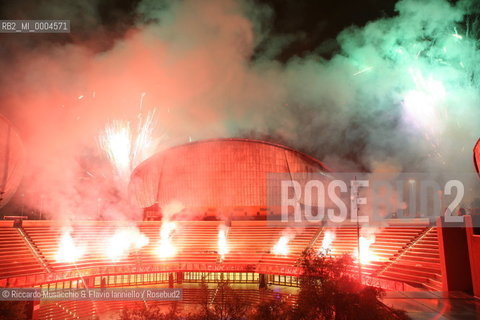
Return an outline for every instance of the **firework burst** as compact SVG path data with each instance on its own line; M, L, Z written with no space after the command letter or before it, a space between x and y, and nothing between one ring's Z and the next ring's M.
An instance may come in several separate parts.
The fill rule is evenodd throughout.
M127 179L135 166L150 156L156 151L157 143L153 138L153 132L155 128L155 111L151 111L144 116L141 112L138 116L138 123L133 127L130 121L116 120L112 121L106 125L99 137L99 143L100 147L105 153L107 157L119 176L123 179Z

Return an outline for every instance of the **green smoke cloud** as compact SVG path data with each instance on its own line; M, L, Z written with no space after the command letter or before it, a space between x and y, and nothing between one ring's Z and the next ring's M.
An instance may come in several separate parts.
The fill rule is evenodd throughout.
M286 134L292 141L323 156L330 153L355 158L360 155L360 162L369 169L375 161L392 160L405 170L465 170L471 166L471 148L480 134L479 120L479 56L476 24L473 19L476 9L473 1L461 1L454 5L444 0L403 0L396 4L396 16L371 22L363 27L352 27L342 32L337 38L341 52L326 61L314 55L289 61L280 73L288 92L286 113L280 113L275 124L282 123L282 117L287 125Z

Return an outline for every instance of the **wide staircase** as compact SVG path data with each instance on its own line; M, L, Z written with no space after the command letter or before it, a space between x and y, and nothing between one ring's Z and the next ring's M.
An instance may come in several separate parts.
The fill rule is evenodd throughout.
M40 250L50 266L54 271L73 270L83 268L104 266L107 265L126 265L133 264L135 260L133 255L128 255L117 261L108 258L108 240L113 236L116 229L115 227L106 225L77 225L68 229L68 232L74 241L75 250L79 250L81 253L80 257L76 262L58 261L57 254L60 248L61 239L65 229L59 226L25 226L24 229Z
M40 274L45 272L45 269L35 256L31 249L27 244L21 234L16 228L8 227L0 227L0 258L1 262L0 267L0 279L3 279L16 276L28 276L34 274Z
M142 225L138 228L150 239L149 244L142 248L138 253L141 258L141 263L145 264L172 263L215 263L217 259L217 243L218 225L207 222L199 221L193 221L188 223L176 223L176 228L172 235L171 242L176 251L174 256L170 257L162 257L158 250L160 243L160 225Z
M394 257L392 263L379 272L379 276L388 278L392 278L412 284L413 286L426 288L435 291L442 291L440 260L438 246L437 229L433 227L428 229L414 241L402 252Z
M375 232L375 241L369 248L370 261L362 265L362 272L367 275L404 282L415 288L437 291L441 290L441 276L437 232L436 228L423 225L416 226L396 224L387 226ZM324 228L315 243L314 249L320 250L327 231L334 233L335 237L330 248L329 254L336 257L346 254L350 254L355 258L357 254L358 243L357 239L362 230L353 225L334 228ZM360 251L360 255L365 254Z
M140 249L113 260L108 256L109 240L121 226L114 225L109 222L83 222L72 225L69 231L76 247L83 250L83 255L74 263L56 261L62 234L66 230L59 225L44 221L24 223L24 237L17 228L0 226L0 253L3 263L0 267L0 279L30 275L70 270L80 270L84 268L117 266L134 267L152 267L170 264L248 265L255 266L261 265L294 266L300 258L303 250L309 246L318 251L321 247L326 231L335 232L335 238L328 253L334 256L350 253L355 259L357 250L357 227L351 224L335 228L308 226L302 228L286 229L264 221L234 221L228 229L227 234L228 253L221 259L218 253L218 232L221 222L207 221L179 222L171 240L176 249L176 254L171 257L162 257L158 252L161 222L139 222L137 226L141 232L149 238L149 243ZM441 290L441 277L437 235L436 228L430 227L424 223L415 222L408 224L389 224L375 233L375 242L370 246L371 261L362 265L362 272L372 276L404 282L414 287L426 290ZM287 255L275 254L272 249L281 237L287 237Z
M306 227L298 229L285 229L275 225L262 225L256 226L249 224L239 223L233 225L228 234L230 251L223 262L228 263L251 264L284 265L293 266L299 259L302 253L308 246L312 238L318 230L318 227ZM285 237L286 254L280 253L275 253L273 249L281 237Z
M133 265L137 264L148 265L166 263L214 263L221 262L225 264L253 264L293 265L300 257L302 252L309 244L312 238L317 231L318 227L307 227L300 230L292 230L286 235L289 239L287 245L288 254L275 254L272 249L280 238L285 234L285 229L275 226L269 226L264 223L260 225L252 225L251 223L235 222L227 230L227 245L228 251L220 262L218 251L218 235L220 223L197 221L199 222L176 222L176 230L172 233L171 242L176 250L175 255L171 257L162 257L158 250L160 242L160 224L139 224L139 231L149 238L149 243L137 251L135 250L115 261L108 257L108 241L114 234L118 227L100 225L77 225L72 227L69 232L74 241L75 246L85 251L76 263L58 262L56 256L59 248L63 230L60 226L55 227L43 226L28 226L24 228L34 243L39 247L52 269L59 271L96 266L125 265Z

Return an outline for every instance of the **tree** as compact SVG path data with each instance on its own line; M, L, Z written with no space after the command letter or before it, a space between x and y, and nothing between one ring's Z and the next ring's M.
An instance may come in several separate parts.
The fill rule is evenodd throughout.
M162 312L160 306L156 304L150 304L148 305L143 302L139 302L139 304L135 307L124 308L120 315L119 320L171 320L190 319L188 314L187 318L183 317L178 314L176 306L176 302L173 303L170 309L167 313Z
M346 255L339 258L335 258L319 255L311 249L306 249L303 253L299 263L302 268L302 273L299 277L300 289L295 303L291 303L280 294L272 294L271 290L262 290L260 294L261 298L259 303L252 305L239 292L234 290L228 281L220 281L215 290L210 290L203 280L198 292L199 296L200 312L196 314L179 316L174 308L165 315L153 306L151 310L144 307L136 311L124 311L124 315L121 320L171 319L198 320L239 320L243 319L264 320L389 320L409 319L404 312L385 306L381 301L385 291L381 289L362 285L358 280L351 256Z
M387 308L380 300L385 293L382 289L362 285L355 276L352 258L346 255L336 259L316 254L312 249L308 249L303 252L301 263L304 271L300 277L300 288L297 305L292 312L292 319L304 319L341 320L356 319L360 320L391 319L408 319L405 314L397 310Z
M206 283L204 278L203 277L200 286L200 301L201 311L199 315L200 319L209 320L213 320L214 316L211 310L210 305L211 304L210 297L210 292L207 283Z
M291 311L291 305L285 300L283 295L278 295L267 299L261 300L255 309L256 309L252 316L252 320L286 320L290 319ZM260 296L268 296L268 290L264 290L260 294Z
M246 316L251 308L251 305L246 301L231 287L229 282L223 280L218 283L215 296L214 297L212 315L213 313L213 319L218 320L237 320L246 319Z

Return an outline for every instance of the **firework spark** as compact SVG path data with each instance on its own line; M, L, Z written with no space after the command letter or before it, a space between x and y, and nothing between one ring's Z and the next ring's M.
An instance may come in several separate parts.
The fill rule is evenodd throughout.
M155 111L151 111L145 117L141 112L138 116L138 124L134 127L137 129L133 131L131 121L115 120L107 124L99 137L99 144L119 176L127 180L131 172L139 163L152 155L156 151L157 144L153 137L153 132L155 128Z
M141 114L138 115L138 126L137 133L134 138L134 142L132 146L132 157L131 161L133 167L137 166L140 162L152 155L155 150L156 144L153 138L153 131L155 127L155 111L153 111L148 113L145 117Z
M356 76L369 71L373 69L373 67L367 67L353 74L353 76Z
M439 108L446 97L446 92L443 83L430 77L426 79L419 70L410 69L410 74L416 88L405 93L404 104L403 102L405 114L408 119L423 127L433 130L439 119L439 117L442 113Z
M131 168L131 131L129 122L121 121L111 121L105 128L99 139L100 145L106 154L109 160L116 169L119 176L123 177L127 176Z

